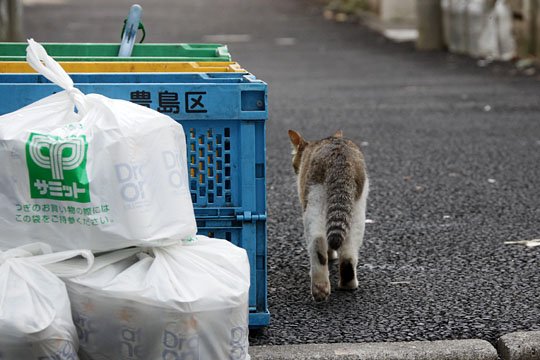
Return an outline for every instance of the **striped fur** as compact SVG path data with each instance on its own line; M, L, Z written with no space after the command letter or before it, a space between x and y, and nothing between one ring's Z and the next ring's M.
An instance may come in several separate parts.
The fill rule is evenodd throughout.
M363 155L358 147L351 141L343 138L341 131L330 137L317 141L306 141L297 132L290 130L289 134L293 147L293 167L298 177L298 187L300 199L304 213L304 232L311 258L312 291L315 300L324 300L329 294L329 286L327 262L323 255L337 250L342 277L339 284L346 288L357 288L356 273L357 253L363 237L365 217L365 205L368 187ZM321 242L321 238L327 241Z
M327 171L325 182L325 186L327 190L327 203L326 230L327 240L330 248L334 250L338 250L348 234L350 229L354 198L356 192L354 179L354 174L344 154L337 152L334 157L334 161L331 166Z

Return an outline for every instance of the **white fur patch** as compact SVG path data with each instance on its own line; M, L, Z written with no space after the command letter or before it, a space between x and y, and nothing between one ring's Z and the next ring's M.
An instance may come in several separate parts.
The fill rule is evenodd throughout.
M326 191L323 185L314 185L310 186L307 198L307 205L303 215L304 223L304 228L306 239L309 247L314 240L314 239L320 236L326 239L326 213L327 209Z
M357 253L359 248L362 244L365 230L366 216L367 198L369 190L369 181L367 177L364 183L364 188L362 189L362 193L359 199L355 204L353 212L351 228L350 233L350 243L351 252Z

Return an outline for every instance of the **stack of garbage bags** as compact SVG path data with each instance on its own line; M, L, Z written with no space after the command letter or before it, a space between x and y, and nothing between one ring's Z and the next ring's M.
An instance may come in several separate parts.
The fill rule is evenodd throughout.
M445 41L451 51L489 60L501 60L506 61L512 59L516 54L516 45L512 30L512 12L506 0L441 0Z
M227 241L196 235L197 229L188 184L185 135L182 126L167 116L127 101L110 99L96 94L85 95L75 88L70 78L39 44L30 39L26 58L32 67L64 90L0 118L0 308L0 359L97 359L248 359L248 316L249 262L245 251Z

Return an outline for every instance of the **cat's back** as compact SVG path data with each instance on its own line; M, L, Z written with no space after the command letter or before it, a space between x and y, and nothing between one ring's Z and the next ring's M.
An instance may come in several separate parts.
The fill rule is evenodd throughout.
M358 146L351 140L344 138L329 137L321 140L315 143L312 155L312 161L327 161L329 167L333 162L342 160L357 161L363 161L363 156Z
M320 140L314 143L310 153L309 159L310 165L306 174L309 183L324 183L331 179L342 178L347 177L358 183L363 182L366 176L365 171L364 157L358 146L352 141L345 138L331 137Z

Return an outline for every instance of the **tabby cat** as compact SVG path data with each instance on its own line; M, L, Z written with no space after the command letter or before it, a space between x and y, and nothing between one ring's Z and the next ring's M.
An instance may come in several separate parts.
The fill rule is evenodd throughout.
M359 287L356 272L358 258L358 251L363 241L365 225L366 204L369 185L363 155L358 147L350 140L343 138L342 130L337 132L332 136L318 141L306 141L297 131L289 130L289 135L293 148L292 164L297 177L298 192L303 212L304 235L309 253L311 268L311 291L315 301L323 301L327 299L331 290L328 264L330 260L339 259L339 289L353 290Z

